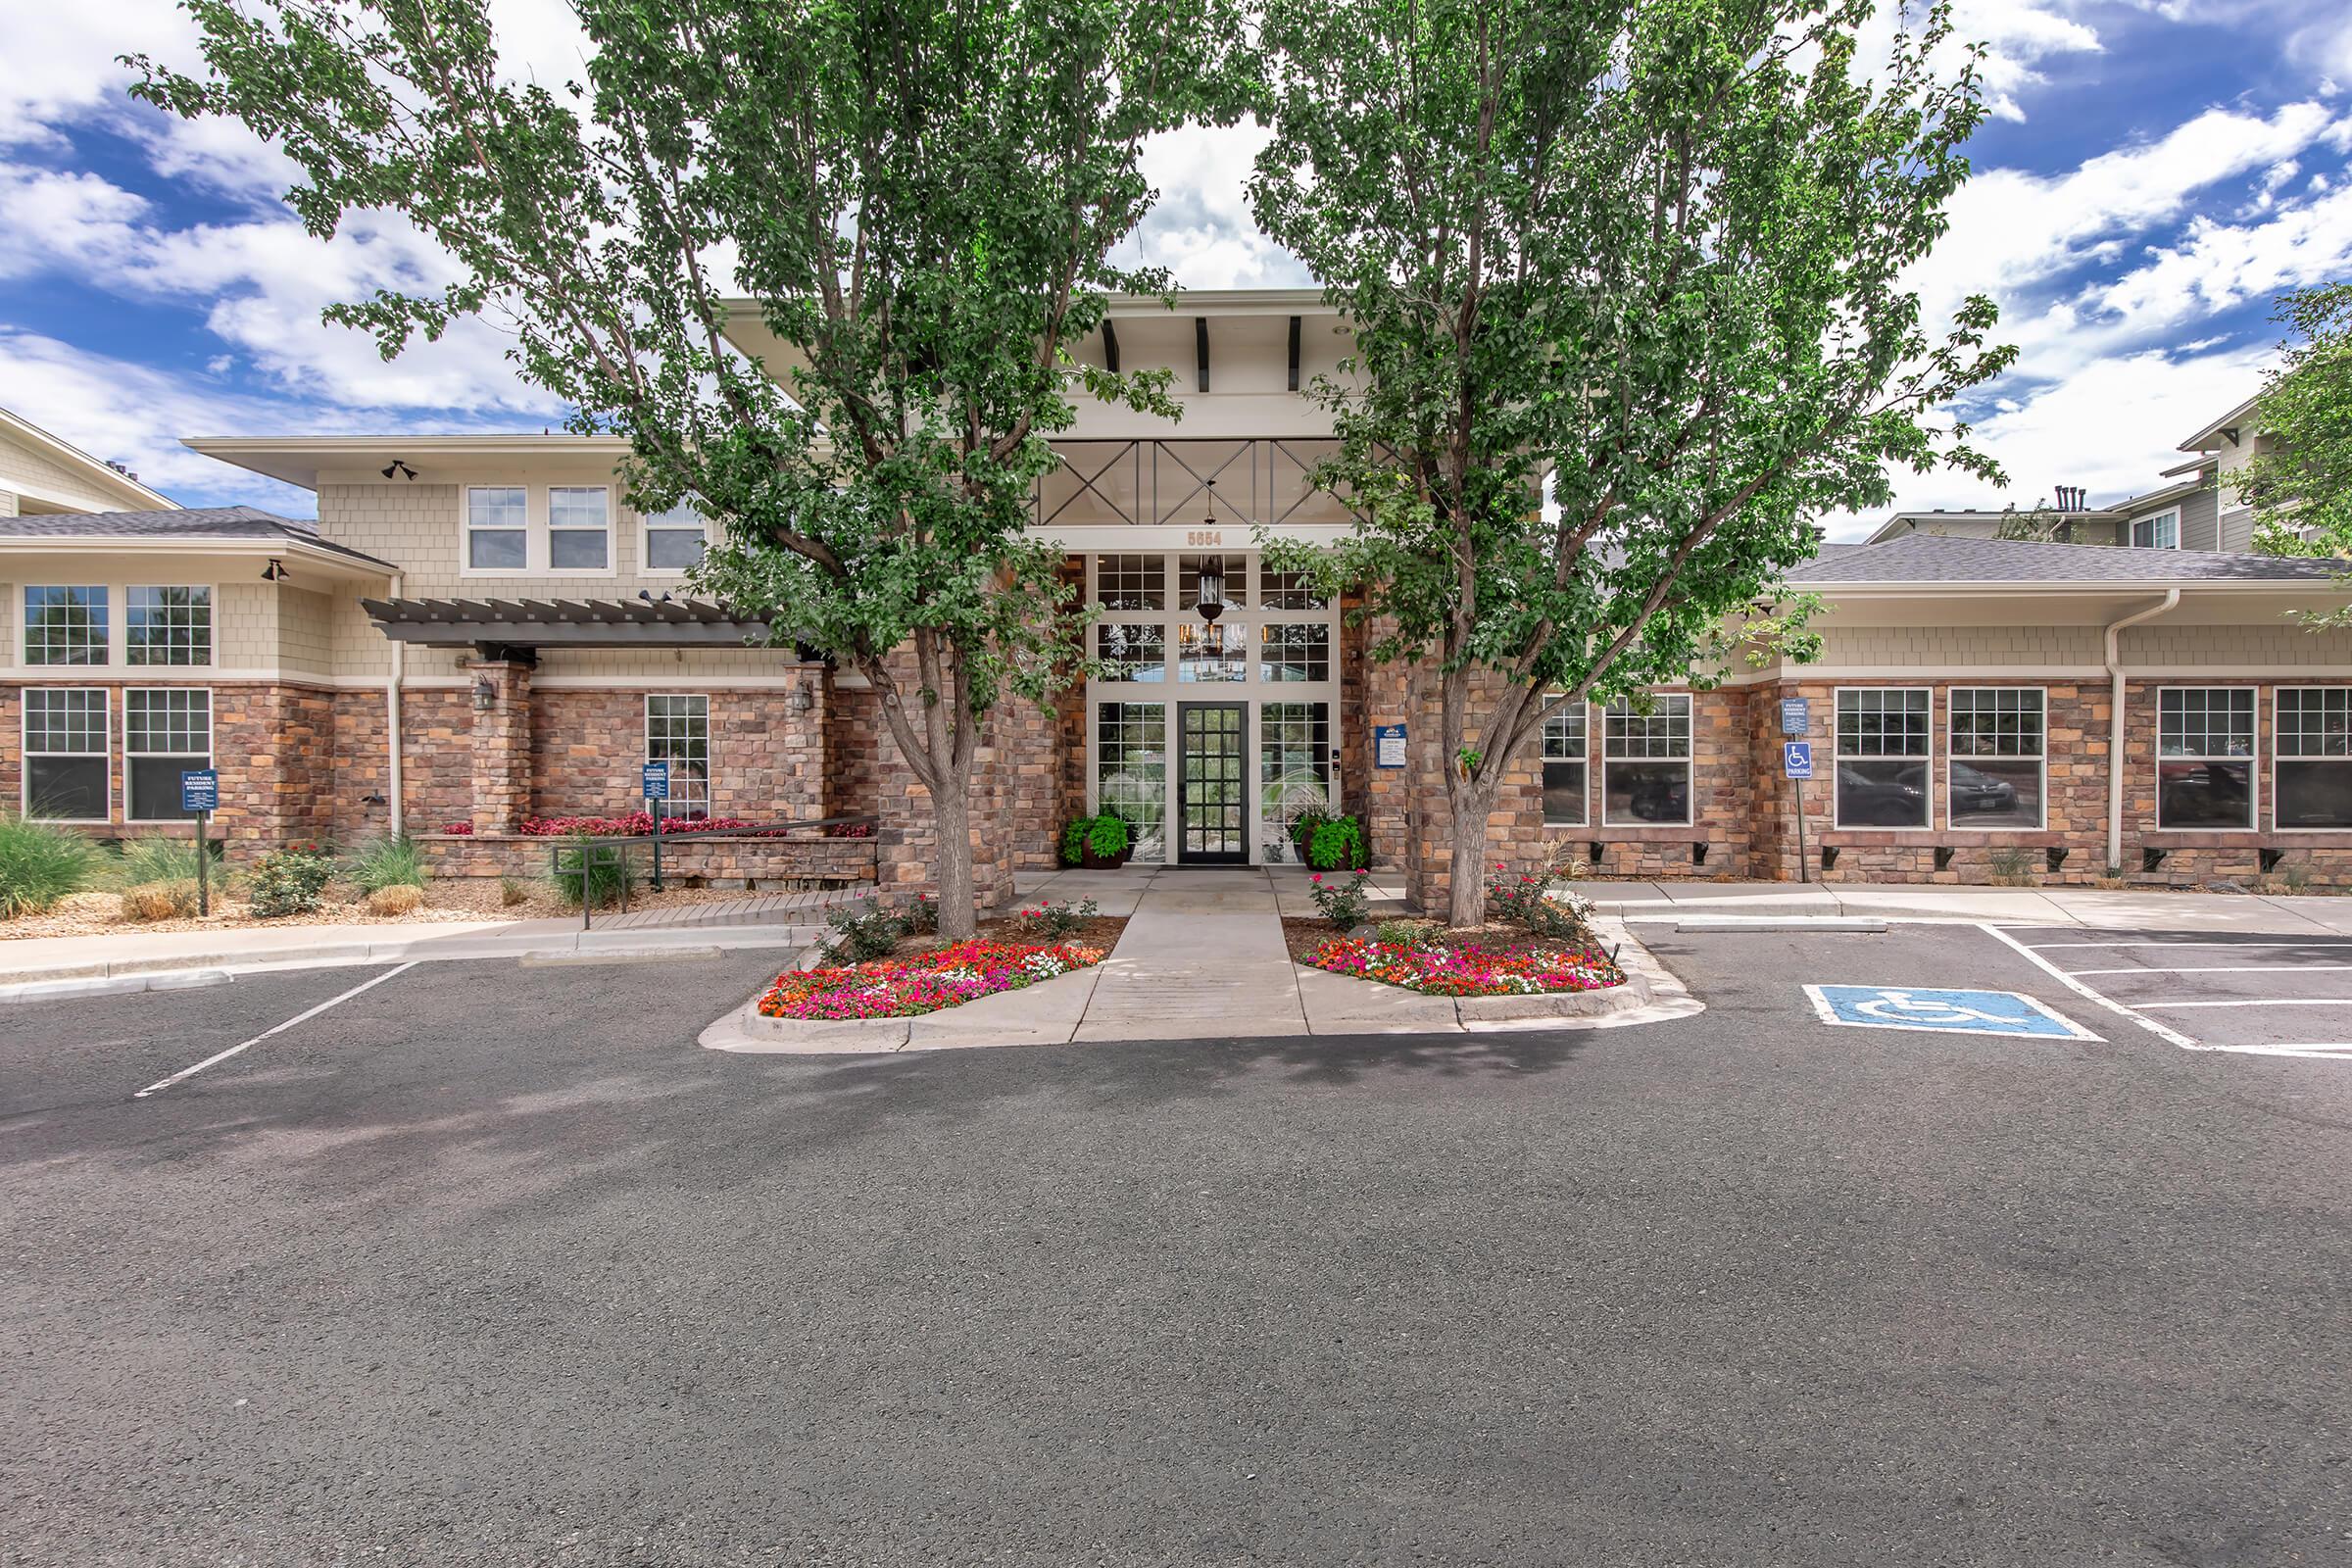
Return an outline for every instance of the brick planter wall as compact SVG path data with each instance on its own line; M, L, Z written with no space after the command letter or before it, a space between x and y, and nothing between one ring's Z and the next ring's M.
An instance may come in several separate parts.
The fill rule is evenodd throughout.
M860 885L874 882L877 840L870 838L716 839L683 835L665 839L662 846L663 877L694 885ZM552 849L568 841L547 836L500 835L428 835L419 838L431 875L449 877L512 877L533 881L547 876ZM641 875L651 871L651 845L633 840L630 855Z

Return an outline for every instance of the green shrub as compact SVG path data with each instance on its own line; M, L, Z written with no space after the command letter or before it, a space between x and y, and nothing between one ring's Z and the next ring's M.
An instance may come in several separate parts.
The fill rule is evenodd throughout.
M1987 857L1991 880L1996 884L2010 886L2029 885L2032 880L2033 853L2023 849L2004 848L1991 851Z
M1056 944L1073 934L1084 920L1096 917L1099 912L1097 902L1091 898L1076 906L1063 902L1043 901L1038 906L1022 909L1016 919L1023 933L1034 940Z
M386 836L364 843L348 857L344 873L363 894L372 894L388 887L401 886L423 888L426 880L423 856L419 847L411 838Z
M1368 872L1359 869L1328 882L1320 871L1310 876L1310 894L1321 915L1335 927L1345 933L1365 922L1369 913Z
M824 961L833 964L853 963L890 956L906 928L902 916L884 909L870 898L854 907L835 908L827 916L827 925L834 934L821 945Z
M325 886L334 874L335 863L331 855L319 844L304 841L265 854L252 870L247 904L253 914L267 918L313 912L319 906Z
M81 890L95 879L103 864L102 852L86 838L73 830L13 815L0 815L0 919L50 910L65 897Z
M1098 858L1112 859L1125 853L1131 842L1130 830L1125 820L1112 813L1103 813L1076 818L1065 827L1060 844L1060 856L1064 864L1079 864L1090 850Z
M1315 826L1308 840L1307 857L1309 865L1319 871L1344 870L1357 867L1364 858L1364 840L1360 824L1352 815L1325 818Z
M911 898L902 910L901 920L905 933L912 935L935 935L939 929L939 906L937 899L930 895L918 893Z
M1389 920L1378 923L1375 938L1383 945L1413 951L1418 951L1442 946L1442 928L1425 921L1411 920Z
M109 857L104 872L105 880L118 891L163 882L191 881L198 875L197 847L193 838L184 839L151 835L122 841ZM209 872L216 888L225 881L221 845L217 841L207 846L210 857Z
M531 896L531 888L527 882L510 875L502 875L499 879L500 901L502 907L513 907L527 902Z
M1556 875L1547 865L1528 873L1512 873L1497 862L1486 882L1488 918L1519 926L1542 939L1591 941L1592 935L1587 919L1592 909L1591 902L1572 892L1556 899L1550 893Z
M612 906L637 886L636 867L627 851L616 846L598 846L590 835L580 832L553 852L551 879L558 896L567 907L578 908L585 896L596 909Z

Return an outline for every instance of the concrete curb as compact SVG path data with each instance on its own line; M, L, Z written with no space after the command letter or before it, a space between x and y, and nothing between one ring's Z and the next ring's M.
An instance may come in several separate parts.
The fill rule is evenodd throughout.
M230 982L234 978L225 968L204 968L115 976L104 976L0 985L0 1004L80 998L202 988Z
M762 925L734 927L631 928L526 937L472 936L442 939L420 938L224 951L88 961L73 964L0 969L0 989L35 984L206 970L250 971L363 963L508 957L640 957L752 949L800 948L816 939L821 927Z

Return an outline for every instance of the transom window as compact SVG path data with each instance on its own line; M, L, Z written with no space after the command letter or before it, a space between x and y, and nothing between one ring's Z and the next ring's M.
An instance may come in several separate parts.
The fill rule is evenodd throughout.
M1837 694L1837 746L1835 818L1837 825L1922 828L1930 826L1931 692L1923 688L1840 689Z
M1183 620L1177 624L1179 681L1186 682L1237 683L1247 679L1250 658L1247 627L1232 623L1208 624Z
M1583 825L1587 817L1587 715L1584 704L1567 704L1544 719L1540 742L1544 821L1548 825Z
M1308 572L1277 570L1261 564L1259 573L1259 604L1263 609L1303 611L1325 609L1327 603L1316 590L1311 576Z
M1947 806L1949 826L1969 829L2038 828L2043 825L2045 789L2045 702L2042 690L2016 688L1953 688L1948 697L1948 746Z
M180 810L180 772L210 767L212 752L210 692L199 688L131 689L125 692L124 740L128 821L173 821L191 815Z
M646 760L669 763L668 797L662 814L671 817L703 818L710 814L710 753L709 727L709 699L706 695L649 694L646 700Z
M2274 775L2274 809L2277 827L2282 830L2352 829L2352 687L2282 688L2278 692Z
M125 620L126 663L135 666L172 666L204 665L212 663L212 604L210 587L133 587L126 589Z
M1104 666L1101 679L1127 682L1162 682L1166 675L1166 648L1163 624L1156 622L1099 622L1096 628L1098 657Z
M548 491L549 522L549 562L551 570L606 571L611 566L611 492L607 486L551 486Z
M1615 701L1604 710L1603 819L1606 825L1689 824L1691 820L1691 757L1690 697L1682 693L1653 694L1648 713L1639 712L1627 699Z
M1260 627L1261 649L1259 679L1266 682L1322 682L1330 680L1329 625L1321 621L1267 622Z
M1240 608L1249 602L1247 570L1245 557L1224 555L1186 555L1179 558L1179 609L1189 611L1198 609L1203 575L1208 575L1220 580L1220 603Z
M1104 609L1118 611L1153 611L1166 609L1164 559L1157 555L1103 555L1096 557L1097 600Z
M59 820L103 822L109 819L109 694L104 688L26 687L23 693L23 752L24 760L22 807L25 814Z
M467 565L473 570L521 571L528 567L527 493L523 486L475 487L466 490L466 512Z
M24 591L24 662L33 665L104 665L109 662L109 590L103 586L28 586Z
M2164 829L2248 829L2254 826L2255 691L2250 687L2164 689L2158 692L2157 826Z
M2131 543L2133 548L2178 549L2180 545L2180 515L2177 509L2133 519L2131 524Z
M701 564L708 547L708 521L692 503L683 503L666 511L645 516L645 570L656 572L685 572Z

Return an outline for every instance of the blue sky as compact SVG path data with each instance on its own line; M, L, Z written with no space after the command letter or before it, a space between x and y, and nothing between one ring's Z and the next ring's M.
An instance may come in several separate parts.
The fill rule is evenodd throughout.
M2275 0L1960 0L1959 27L1989 44L1996 115L1970 149L1978 174L1954 206L1952 234L1916 279L1933 314L1984 290L2003 305L2002 337L2021 346L2020 367L1964 412L2011 475L2005 496L1954 475L1899 476L1901 505L2031 504L2064 482L2105 501L2153 486L2179 440L2253 392L2276 345L2270 303L2279 289L2352 273L2352 7ZM195 456L176 446L181 435L425 430L538 430L558 417L552 401L514 377L497 331L473 322L387 367L363 337L318 322L320 308L391 281L435 278L434 252L396 218L354 221L329 245L310 240L276 200L289 171L240 127L172 122L128 101L116 54L144 51L183 66L194 62L187 22L168 0L0 0L10 66L0 76L0 403L190 504L253 503L307 516L311 497ZM1194 287L1277 286L1308 279L1250 223L1241 185L1261 134L1250 126L1170 136L1150 152L1161 201L1133 249ZM514 67L552 80L577 70L561 0L503 0L496 8Z

